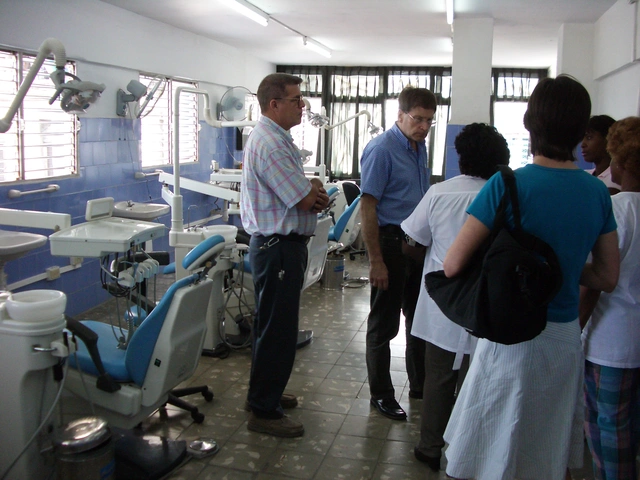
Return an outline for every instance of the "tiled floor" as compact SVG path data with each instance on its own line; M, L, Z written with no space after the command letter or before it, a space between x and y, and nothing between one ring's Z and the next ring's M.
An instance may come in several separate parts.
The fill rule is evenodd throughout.
M248 349L232 351L227 359L203 357L195 374L187 384L207 384L216 395L212 403L206 403L200 395L187 398L199 406L206 417L202 424L193 423L188 413L169 406L167 419L157 413L144 422L143 427L147 433L161 435L174 439L191 440L200 437L214 438L221 450L214 456L202 459L193 459L168 478L196 480L226 479L231 480L266 480L290 478L323 480L356 479L445 479L444 471L436 474L414 459L413 448L419 437L420 400L409 399L406 370L404 364L404 338L401 333L392 343L392 376L398 400L408 414L408 421L393 421L383 417L370 407L365 358L366 319L369 309L369 287L326 290L316 283L303 292L299 328L313 330L314 338L311 344L299 350L287 391L297 395L300 405L288 413L305 425L305 436L295 439L283 439L247 431L246 425L248 414L243 409L249 379L250 353ZM345 269L353 278L368 274L367 260L359 256L352 262L347 256ZM575 479L592 479L590 461L585 453L585 468L571 473ZM97 308L92 311L94 319L97 313L109 308Z

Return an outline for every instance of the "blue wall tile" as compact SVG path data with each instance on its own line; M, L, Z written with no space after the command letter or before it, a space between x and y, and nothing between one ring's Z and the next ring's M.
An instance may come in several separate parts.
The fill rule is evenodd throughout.
M129 200L144 202L165 203L161 195L162 187L156 175L140 181L134 178L134 172L140 171L139 157L140 121L126 118L93 119L82 118L78 149L79 171L77 176L19 185L11 184L0 186L0 206L6 208L64 213L71 214L73 225L85 222L86 201L112 195L116 201ZM63 274L59 279L52 281L43 280L27 286L20 290L47 289L59 289L68 295L66 314L74 316L105 301L110 296L103 290L100 279L100 264L98 259L84 258L81 268ZM236 128L216 129L203 122L199 137L199 162L181 166L181 175L200 181L209 181L211 159L215 159L222 165L233 166ZM5 270L9 278L7 283L13 283L45 272L46 268L55 265L63 267L70 263L67 257L53 257L47 245L8 263ZM216 206L215 198L182 189L184 204L183 215L186 223L188 206L195 205L189 212L190 220L197 220L207 217ZM17 188L24 191L42 188L51 183L60 184L58 192L35 194L17 199L8 199L7 193L10 188ZM169 251L174 257L166 235L153 241L155 251ZM46 235L53 232L40 229L19 228L0 225L1 229L31 231ZM156 220L169 228L172 216L168 214ZM171 167L162 167L165 171L172 172Z

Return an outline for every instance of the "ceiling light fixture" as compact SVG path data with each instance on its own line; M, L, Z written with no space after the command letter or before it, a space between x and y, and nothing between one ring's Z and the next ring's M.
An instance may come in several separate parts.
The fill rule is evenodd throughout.
M449 25L452 25L454 20L454 0L445 0L446 10L446 20Z
M266 27L270 18L270 16L266 13L245 0L221 0L221 1L237 11L259 24Z
M318 42L306 36L303 36L303 44L312 50L319 54L328 58L330 58L332 54L331 50L326 47Z

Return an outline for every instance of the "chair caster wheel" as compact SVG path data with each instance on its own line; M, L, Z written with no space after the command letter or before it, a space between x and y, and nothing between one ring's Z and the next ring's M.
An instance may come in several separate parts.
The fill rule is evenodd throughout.
M213 400L214 396L213 392L209 391L205 391L207 392L203 392L204 399L208 402L210 402Z
M191 415L194 422L198 424L204 423L203 422L205 418L205 415L199 412L193 412Z

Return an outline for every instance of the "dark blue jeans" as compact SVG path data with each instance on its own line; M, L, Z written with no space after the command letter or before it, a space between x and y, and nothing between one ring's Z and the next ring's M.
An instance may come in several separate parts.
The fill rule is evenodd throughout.
M297 342L300 298L307 261L307 248L305 243L270 237L252 236L250 242L250 264L252 272L256 299L256 314L254 318L252 345L252 360L248 398L252 411L256 416L264 418L281 418L284 414L280 404L280 399L288 382L294 363Z
M410 334L417 301L422 282L422 266L402 253L402 231L399 227L380 227L379 235L383 258L389 274L389 286L386 291L371 287L370 305L371 309L368 318L366 342L366 360L370 387L371 399L395 397L390 371L391 354L390 349L390 342L399 332L401 310L405 317L406 343L405 361L411 391L422 392L424 380L424 357L425 341Z

